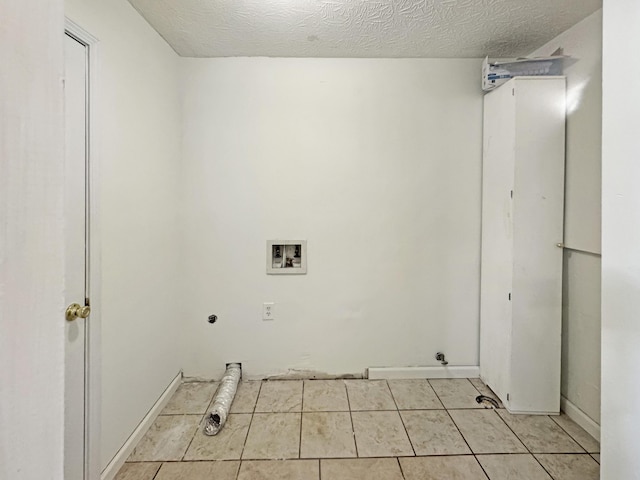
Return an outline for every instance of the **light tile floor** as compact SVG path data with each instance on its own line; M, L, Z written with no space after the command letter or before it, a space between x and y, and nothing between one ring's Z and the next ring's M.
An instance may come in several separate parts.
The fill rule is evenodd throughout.
M475 401L477 394L494 395L479 379L439 379L435 380L327 380L241 382L226 425L218 436L208 437L202 433L203 420L217 388L217 383L183 383L117 475L116 480L423 480L599 480L599 443L565 415L556 417L511 415L504 409L486 409Z

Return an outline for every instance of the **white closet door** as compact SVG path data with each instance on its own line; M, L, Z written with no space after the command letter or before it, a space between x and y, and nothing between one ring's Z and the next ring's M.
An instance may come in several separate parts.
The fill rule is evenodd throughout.
M501 398L505 398L508 392L511 348L511 302L509 297L512 287L513 255L513 217L511 193L513 189L514 176L515 124L515 98L512 94L512 89L501 87L485 96L484 109L484 136L482 212L481 325L481 342L480 355L481 377Z
M566 83L563 77L528 77L514 81L516 106L514 212L513 321L512 333L513 337L511 392L509 409L514 412L537 413L558 413L560 408L561 341L562 319L562 249L556 245L563 242L565 130L565 97Z
M558 247L563 241L565 109L565 77L518 77L485 96L483 170L480 365L482 379L495 391L511 413L550 414L559 413L560 399L562 297L562 248Z

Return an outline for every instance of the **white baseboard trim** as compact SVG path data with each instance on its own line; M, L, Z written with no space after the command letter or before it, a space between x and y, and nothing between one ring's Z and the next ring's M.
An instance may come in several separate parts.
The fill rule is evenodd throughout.
M435 367L372 367L368 369L368 379L420 379L425 378L429 379L450 378L479 378L479 366L437 366Z
M555 411L528 411L512 410L505 406L505 408L510 414L517 415L529 415L552 416L557 416L559 412Z
M180 371L167 387L162 394L113 458L101 473L101 480L112 480L116 475L143 436L144 436L162 410L167 404L182 382L182 371Z
M574 404L562 395L561 400L561 410L571 419L597 440L600 441L600 425L592 419Z

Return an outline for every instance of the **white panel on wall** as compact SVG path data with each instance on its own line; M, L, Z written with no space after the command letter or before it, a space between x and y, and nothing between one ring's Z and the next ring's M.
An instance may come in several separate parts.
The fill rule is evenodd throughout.
M219 378L227 361L242 361L244 374L257 376L281 373L289 369L361 374L369 366L438 365L433 355L443 350L452 365L478 365L478 324L482 94L478 85L479 60L235 59L181 59L184 76L184 162L186 177L186 290L183 321L190 334L184 374ZM308 242L308 273L304 276L266 276L264 242L273 238L305 238ZM262 322L262 302L276 302L277 318L270 322ZM215 326L205 322L211 312L220 315Z
M155 31L142 19L127 1L66 0L66 15L99 39L99 58L96 114L101 178L102 312L102 468L108 463L180 370L182 349L178 311L181 280L177 270L180 259L179 225L180 145L181 125L177 56Z
M0 227L0 364L3 370L0 385L0 478L14 480L63 479L64 411L64 290L65 286L63 204L64 130L62 78L64 17L62 1L0 0L1 23L0 34Z
M635 0L605 0L603 23L603 172L602 195L603 208L602 303L602 456L601 479L606 480L623 479L640 480L640 456L638 452L638 432L640 428L640 410L637 405L640 394L640 323L637 316L640 311L640 173L640 139L638 133L638 113L640 109L640 91L636 81L640 76L640 56L630 54L622 46L638 45L640 41L640 3ZM623 64L625 73L622 78L616 70Z

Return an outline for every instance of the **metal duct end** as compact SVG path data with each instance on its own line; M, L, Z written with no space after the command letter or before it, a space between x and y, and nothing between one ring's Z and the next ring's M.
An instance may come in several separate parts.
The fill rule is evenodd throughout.
M203 431L203 433L209 436L213 436L217 434L220 430L221 426L220 417L218 414L210 414L207 419Z

